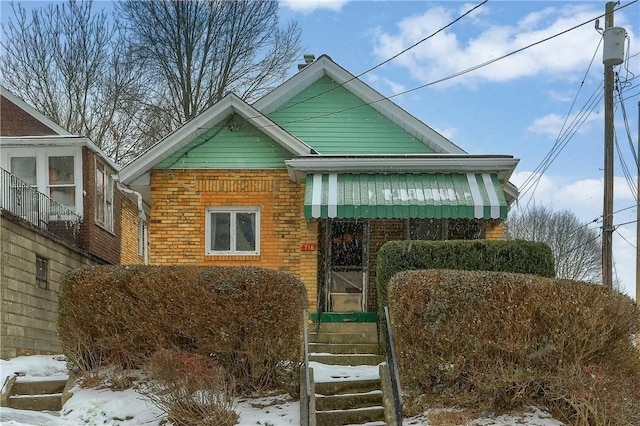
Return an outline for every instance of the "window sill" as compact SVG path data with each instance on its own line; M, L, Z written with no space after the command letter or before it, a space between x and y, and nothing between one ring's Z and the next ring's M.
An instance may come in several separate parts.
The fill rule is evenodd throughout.
M252 255L239 255L231 254L227 255L213 254L206 254L206 260L210 260L215 261L217 260L222 261L239 261L243 262L250 261L259 262L261 258L260 254Z

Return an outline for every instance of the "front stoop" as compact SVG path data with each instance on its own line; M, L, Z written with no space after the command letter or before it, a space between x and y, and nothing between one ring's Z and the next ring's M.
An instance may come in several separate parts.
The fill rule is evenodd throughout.
M10 393L6 399L6 403L8 407L21 410L44 411L60 411L62 407L62 396L67 382L67 378L43 380L32 380L25 381L18 377L11 387Z
M335 380L315 382L315 426L364 425L386 425L381 378L355 379L351 380L335 376ZM321 364L340 366L375 366L386 359L378 354L379 348L376 322L355 322L350 317L345 320L337 318L335 322L325 322L326 315L321 324L311 324L309 328L309 360Z

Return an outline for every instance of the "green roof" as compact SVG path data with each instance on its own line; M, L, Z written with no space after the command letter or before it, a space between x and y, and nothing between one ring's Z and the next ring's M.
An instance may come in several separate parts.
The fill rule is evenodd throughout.
M356 155L371 154L418 154L431 153L435 151L370 106L364 105L362 100L325 75L316 81L268 115L270 119L323 155L333 155L352 154Z
M305 194L305 218L431 218L506 219L508 209L504 194L497 176L489 173L476 174L471 173L413 174L351 174L320 173L307 175Z

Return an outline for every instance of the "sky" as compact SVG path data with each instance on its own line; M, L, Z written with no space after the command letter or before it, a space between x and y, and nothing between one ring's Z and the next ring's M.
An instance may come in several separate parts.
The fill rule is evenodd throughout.
M325 54L383 94L471 154L512 155L521 160L510 181L522 189L522 196L513 210L539 205L572 212L584 223L600 233L603 198L603 170L604 117L602 96L603 78L601 31L596 30L595 19L604 14L605 1L487 1L437 1L281 0L280 17L283 24L295 19L301 29L304 52L318 56ZM630 172L632 182L638 181L631 145L637 148L640 90L640 2L624 1L617 6L614 25L626 29L625 62L616 68L620 82L618 86L623 102L616 93L615 130L621 156L616 154L614 194L614 211L623 210L614 215L614 280L618 280L623 292L635 298L636 199L625 177L622 160ZM10 13L8 1L0 0L0 19L3 23ZM453 75L515 52L519 52L458 76ZM416 46L374 70L369 70L419 42ZM438 31L476 6L475 10L443 30ZM394 95L420 86L424 87L399 96ZM604 18L600 18L599 26L604 28Z
M281 0L281 16L283 20L295 19L301 28L305 52L318 56L326 54L339 64L364 81L471 154L510 154L521 160L511 180L524 192L514 210L539 205L572 212L585 224L602 217L604 136L602 36L595 28L595 18L604 14L605 1L488 1L449 27L378 68L367 71L441 29L483 2L448 1L309 1ZM617 7L627 6L614 13L614 25L622 27L627 31L624 53L628 59L614 69L619 75L623 105L616 94L615 130L621 156L636 183L637 175L630 143L637 149L640 93L640 2L623 1ZM627 209L614 215L614 278L619 280L622 291L635 298L636 202L616 154L614 193L614 211ZM580 27L468 73L452 78L448 77L561 33L583 23ZM398 97L394 95L423 85L427 86ZM537 184L523 185L534 172ZM599 233L601 225L599 221L588 225ZM604 28L604 18L600 18L599 26ZM553 161L544 161L552 153Z
M74 426L78 425L157 426L162 425L166 416L145 397L132 388L121 391L112 391L108 389L86 389L76 386L70 391L73 395L65 404L60 412L37 412L0 407L0 424L7 426ZM238 398L235 412L239 413L238 426L264 425L283 426L300 424L300 409L298 401L294 401L287 395L277 395L261 398ZM0 377L4 378L16 372L24 373L17 381L37 381L67 377L67 366L63 356L57 355L36 355L18 357L8 360L0 360ZM311 362L316 382L379 378L378 366L334 366ZM535 409L521 414L494 416L484 416L475 420L474 424L481 426L507 426L516 424L526 426L562 426L561 422L553 419L550 414L539 409ZM404 425L428 426L428 413L404 419Z

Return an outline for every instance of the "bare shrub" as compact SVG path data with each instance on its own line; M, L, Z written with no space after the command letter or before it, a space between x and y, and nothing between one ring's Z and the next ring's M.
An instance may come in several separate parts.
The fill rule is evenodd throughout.
M101 366L116 365L123 369L140 368L152 354L161 349L178 349L213 357L233 378L239 393L250 394L256 391L297 388L296 367L302 360L300 340L302 333L301 314L307 303L306 290L302 282L285 273L253 267L101 266L77 271L67 276L61 292L58 327L62 347L69 360L79 370L89 370Z
M151 356L144 369L149 379L145 386L141 388L141 393L146 396L161 410L166 413L170 422L177 426L203 425L220 426L230 426L236 424L238 416L235 411L233 379L218 365L211 358L178 350L169 350L163 349Z
M395 334L402 383L408 394L421 397L420 404L469 407L504 412L533 404L550 407L570 424L599 425L621 425L640 424L640 360L630 337L640 331L640 311L634 301L619 293L593 284L508 273L430 270L400 272L391 281L389 299L392 326Z

